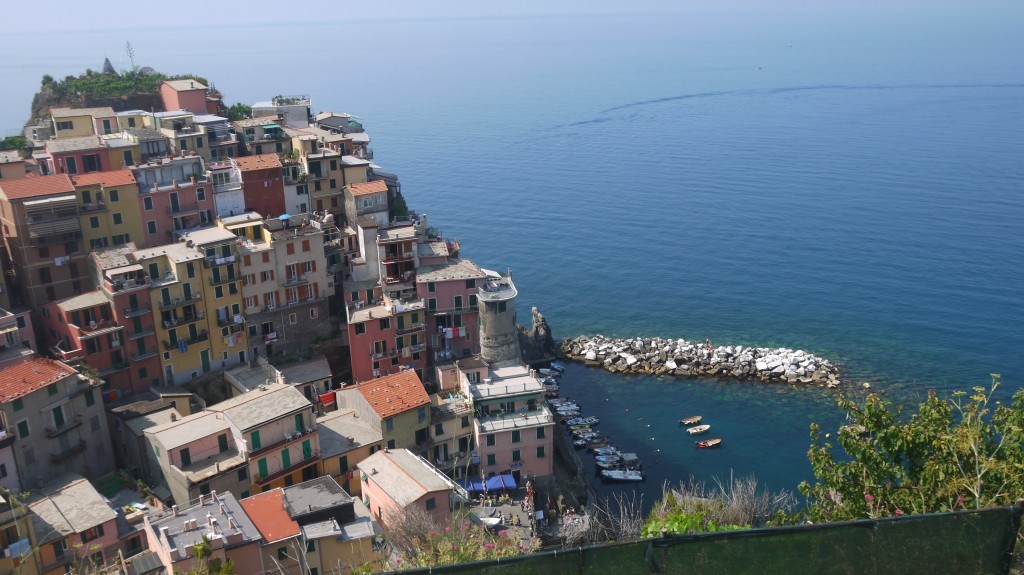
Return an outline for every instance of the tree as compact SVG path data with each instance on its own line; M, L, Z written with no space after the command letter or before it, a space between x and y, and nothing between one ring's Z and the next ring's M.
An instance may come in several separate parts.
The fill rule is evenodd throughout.
M213 548L208 538L203 534L200 541L193 548L196 565L188 571L186 575L236 575L233 563L229 558L225 563L219 558L213 555Z
M251 106L246 105L242 103L234 103L229 109L229 119L233 121L244 119L251 118L252 114Z
M13 150L24 151L28 146L28 141L25 137L19 136L8 136L0 140L0 151Z
M798 490L808 498L810 519L817 521L835 521L1008 505L1024 492L1024 389L1014 393L1009 407L992 399L999 386L999 374L994 374L990 388L976 387L970 395L960 392L947 399L939 398L934 392L907 418L902 408L872 393L862 404L841 396L837 404L849 414L851 424L840 429L836 439L846 455L835 458L829 432L823 435L817 423L811 426L812 444L808 453L817 483L802 482Z

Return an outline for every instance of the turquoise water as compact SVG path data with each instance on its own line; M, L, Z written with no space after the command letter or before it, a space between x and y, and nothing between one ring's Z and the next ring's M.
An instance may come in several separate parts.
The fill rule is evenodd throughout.
M1024 8L1007 2L973 10L942 7L915 12L875 8L833 13L689 13L641 16L410 21L233 29L204 27L201 42L181 42L182 30L131 36L138 62L168 71L191 71L212 78L230 101L258 101L280 93L310 93L316 110L348 111L364 119L372 137L376 164L400 174L408 201L448 235L462 240L464 255L493 270L511 268L520 293L520 319L538 305L560 338L583 333L710 338L716 343L800 347L841 363L852 382L868 381L898 399L912 402L932 386L943 392L987 383L991 372L1002 373L1006 393L1021 387L1024 313L1024 198L1024 70L1018 64L1024 41L1016 27ZM839 423L832 400L820 391L740 383L622 378L574 366L564 385L624 448L640 451L652 476L644 488L654 495L662 479L754 473L772 489L791 488L811 473L805 457L809 422ZM100 65L102 52L121 53L125 36L94 31L53 37L2 65L12 88L0 95L4 127L19 124L41 74L61 75ZM702 413L725 442L720 451L697 452L675 423L689 413ZM278 41L238 43L238 38L269 34ZM65 50L67 44L96 46L97 54Z

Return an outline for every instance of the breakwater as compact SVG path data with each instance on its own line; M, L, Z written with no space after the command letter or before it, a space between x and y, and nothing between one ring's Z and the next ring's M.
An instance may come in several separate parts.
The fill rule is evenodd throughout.
M618 339L596 335L592 337L582 336L562 341L560 353L567 359L584 363L589 366L599 366L611 372L626 374L667 375L682 377L712 377L736 379L756 379L760 381L811 384L836 388L841 382L838 368L827 360L801 350L736 346L714 346L709 343L691 342L681 339L646 338Z

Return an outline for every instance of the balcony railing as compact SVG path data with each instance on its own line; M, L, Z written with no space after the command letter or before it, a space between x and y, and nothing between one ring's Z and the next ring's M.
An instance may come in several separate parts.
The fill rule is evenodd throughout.
M291 473L297 470L315 463L320 457L320 450L313 450L308 457L303 457L301 461L294 462L290 465L267 475L263 475L259 474L255 476L256 483L261 484L267 483Z
M396 357L401 351L397 349L392 349L390 350L386 350L382 352L373 353L371 357L375 361L387 358Z
M60 426L46 426L44 427L47 437L53 438L63 434L81 425L82 421L80 415L76 415L64 422L64 424Z
M401 335L425 330L425 323L414 323L403 327L396 327L395 331L396 335Z
M465 305L460 307L440 308L428 309L429 312L434 315L448 315L460 313L467 313L476 312L480 309L478 305Z
M136 317L150 314L152 310L148 307L143 307L139 307L131 308L124 308L123 313L126 318L132 318Z
M242 276L238 276L224 275L226 276L215 277L211 277L209 281L211 286L215 286L222 285L228 283L242 280Z
M308 274L302 274L300 275L286 277L282 285L285 287L293 286L308 283Z
M132 341L155 334L154 328L143 328L145 329L135 332L131 333L127 335L127 339Z
M112 320L101 320L99 321L93 321L83 325L77 326L84 335L96 331L117 327L117 322Z
M102 370L99 373L101 377L105 377L117 372L128 368L129 366L128 362L118 362L113 364L109 367Z
M166 350L171 350L178 349L182 341L187 345L203 342L209 339L208 333L204 332L192 338L186 339L181 338L172 344L172 342L168 340L164 340L164 346Z
M106 203L102 201L94 203L85 203L80 205L80 210L83 212L94 212L107 211Z
M456 402L441 404L431 408L431 421L434 423L439 423L453 419L465 415L470 415L473 411L473 406L469 400L464 400L460 403L457 399Z
M169 329L180 326L185 326L205 319L205 314L201 312L196 314L186 314L179 318L175 318L171 320L164 320L163 323L165 329Z
M409 261L413 259L415 255L411 252L393 254L385 252L382 262L387 263Z
M237 257L234 253L226 256L222 255L218 255L206 256L204 259L204 267L210 268L221 265L231 264L237 261Z
M140 362L158 355L158 353L155 349L151 351L146 351L142 353L133 355L131 357L131 362Z
M199 206L196 204L182 204L177 206L173 206L166 208L166 213L171 215L178 214L185 214L197 212L199 210Z
M249 452L249 458L257 457L262 454L274 451L283 446L309 437L318 432L318 428L307 428L301 432L286 433L284 438L271 444L261 445L260 449L255 449Z
M73 445L65 450L57 452L52 452L50 455L51 462L54 464L59 464L86 451L86 444L84 440L80 440L77 444Z
M168 309L175 308L197 302L201 300L201 294L197 293L189 297L182 297L160 302L160 309Z

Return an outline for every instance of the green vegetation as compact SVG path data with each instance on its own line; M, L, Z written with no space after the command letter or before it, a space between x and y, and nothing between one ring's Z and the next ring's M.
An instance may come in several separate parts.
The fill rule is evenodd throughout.
M788 522L797 503L792 492L783 491L775 494L759 491L754 476L730 480L727 485L719 482L714 488L707 488L703 483L693 482L673 488L665 486L663 498L654 506L642 530L643 537L656 537L664 533L673 534L703 533L746 529Z
M21 136L8 136L0 140L0 151L16 150L21 151L25 150L28 146L28 140Z
M389 216L392 221L399 220L409 220L410 212L406 202L403 197L399 195L393 198L389 211Z
M235 121L250 118L252 117L252 107L242 103L234 103L228 110L228 116L230 120Z
M970 395L959 391L950 399L940 399L934 393L909 417L904 416L903 408L872 394L861 404L841 397L838 405L850 414L851 423L839 431L836 440L846 454L834 458L828 432L823 437L819 425L812 426L811 435L813 442L808 454L818 483L802 483L798 489L809 499L808 517L814 521L834 521L950 511L1008 505L1024 493L1024 389L1016 392L1009 407L994 401L992 396L999 386L999 375L994 374L991 388L976 387Z
M68 76L57 82L49 74L42 77L42 88L50 90L57 101L66 102L120 97L143 93L156 93L161 82L169 80L191 79L208 86L208 81L201 76L189 74L170 76L157 72L148 73L135 69L117 74L104 74L88 69L84 74L77 76Z
M493 534L481 527L474 525L465 512L455 512L446 526L439 525L422 509L410 508L403 511L389 530L389 539L395 548L395 553L385 567L393 569L406 569L420 567L431 567L491 559L505 558L515 556L525 551L519 547L518 539L508 536L503 532Z
M188 571L186 575L235 575L235 570L233 562L229 559L225 562L213 555L212 545L204 533L200 542L193 547L194 555L197 565Z

